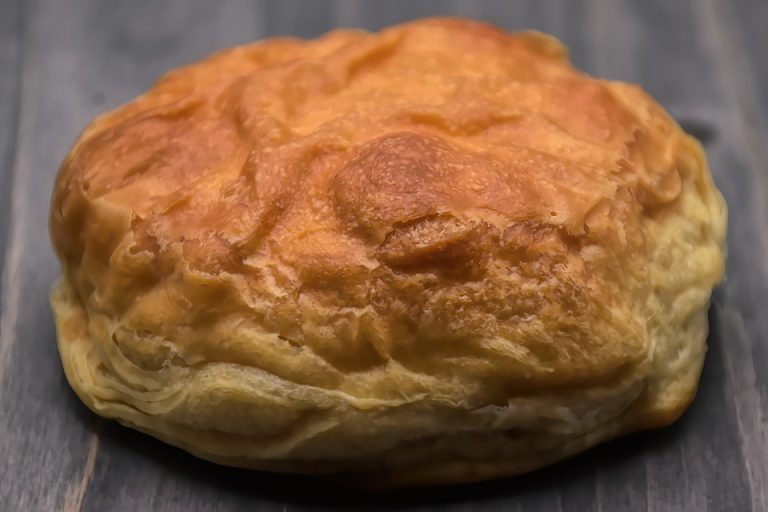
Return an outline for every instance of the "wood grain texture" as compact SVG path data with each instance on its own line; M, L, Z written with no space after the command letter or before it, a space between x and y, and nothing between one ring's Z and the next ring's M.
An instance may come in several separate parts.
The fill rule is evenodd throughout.
M188 1L0 0L0 296L0 511L124 511L351 510L372 509L479 511L530 510L767 511L768 503L768 316L762 313L768 293L768 37L762 29L768 12L765 0L730 2L719 0L653 1L575 0L516 1L498 0L403 1L337 0ZM534 28L556 34L570 47L574 63L591 73L641 84L707 146L713 173L730 206L727 281L717 290L710 314L710 347L697 400L677 424L662 430L639 434L604 445L556 466L519 478L464 487L414 490L397 494L369 496L315 481L220 468L89 413L68 388L59 365L47 293L58 271L47 237L48 202L57 166L77 134L93 116L142 92L163 72L225 46L282 34L313 37L339 25L375 29L416 17L453 13L488 20L512 30Z
M5 3L0 21L0 219L6 219L9 213L12 170L16 154L16 137L18 132L19 110L19 102L21 87L20 72L21 68L22 28L22 15L21 0L9 0ZM0 221L0 269L4 268L5 248L9 224L7 221ZM2 290L2 274L0 274L0 293Z

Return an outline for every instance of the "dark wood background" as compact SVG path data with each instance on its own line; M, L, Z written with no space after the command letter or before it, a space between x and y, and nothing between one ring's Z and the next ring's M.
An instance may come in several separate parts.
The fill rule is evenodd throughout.
M539 510L768 511L768 143L768 0L609 1L605 0L523 1L330 0L212 1L0 0L0 296L0 511L116 511L355 510L381 508L416 510ZM642 84L690 131L705 141L716 180L730 206L728 278L715 294L711 314L710 348L698 397L684 417L672 427L615 441L561 464L524 477L471 486L371 496L302 479L266 475L217 467L88 413L67 386L60 367L47 294L59 271L47 235L48 204L56 169L78 133L92 117L141 93L166 69L203 57L214 49L276 35L316 36L336 26L358 26L373 29L412 18L440 14L458 14L489 20L509 29L535 28L556 34L571 48L574 62L593 74Z

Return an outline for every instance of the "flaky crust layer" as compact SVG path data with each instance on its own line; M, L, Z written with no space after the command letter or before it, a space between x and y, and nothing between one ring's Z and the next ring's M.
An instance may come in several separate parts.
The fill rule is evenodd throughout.
M705 350L709 293L722 276L726 208L711 179L701 147L637 86L594 79L572 69L559 42L539 33L509 34L488 25L458 19L427 19L371 33L341 29L314 40L275 39L227 50L166 75L143 96L92 121L64 161L53 194L50 229L64 271L52 298L62 359L69 382L89 408L218 463L286 472L354 472L385 484L467 481L523 472L552 462L629 431L669 424L683 411L695 393Z

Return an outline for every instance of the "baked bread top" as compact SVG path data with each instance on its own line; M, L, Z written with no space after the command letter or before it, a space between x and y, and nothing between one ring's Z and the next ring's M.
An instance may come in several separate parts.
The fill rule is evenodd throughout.
M255 422L233 427L241 436L275 436L299 422L307 410L373 409L426 400L464 411L509 405L511 399L532 398L560 408L559 397L601 389L630 394L645 404L632 425L663 423L676 416L690 400L697 380L660 405L673 373L671 356L656 347L679 338L684 322L705 309L710 290L722 275L725 207L712 182L701 147L637 86L595 79L574 69L557 40L539 33L510 34L486 24L456 19L427 19L371 33L339 29L311 42L286 37L233 48L167 74L142 96L90 123L63 163L53 194L50 227L69 301L79 311L65 329L99 360L109 377L137 390L169 383L202 367L217 364L260 372L287 384L344 398L338 403L291 405L290 400L254 408ZM227 433L226 415L213 405L165 422ZM125 376L103 344L113 344L139 381ZM143 410L127 393L110 399Z

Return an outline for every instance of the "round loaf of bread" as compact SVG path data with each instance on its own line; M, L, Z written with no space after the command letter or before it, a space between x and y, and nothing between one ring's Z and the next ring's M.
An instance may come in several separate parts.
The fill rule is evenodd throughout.
M147 93L90 123L63 162L52 198L50 233L62 267L62 279L52 295L60 353L69 383L89 409L214 462L269 471L304 473L349 473L385 485L473 481L533 470L625 433L669 424L681 414L695 394L706 348L708 305L712 288L723 276L726 207L712 180L702 148L636 85L595 79L574 69L557 40L538 33L510 34L486 24L456 19L427 19L371 33L342 29L310 41L282 37L230 49L164 75Z

